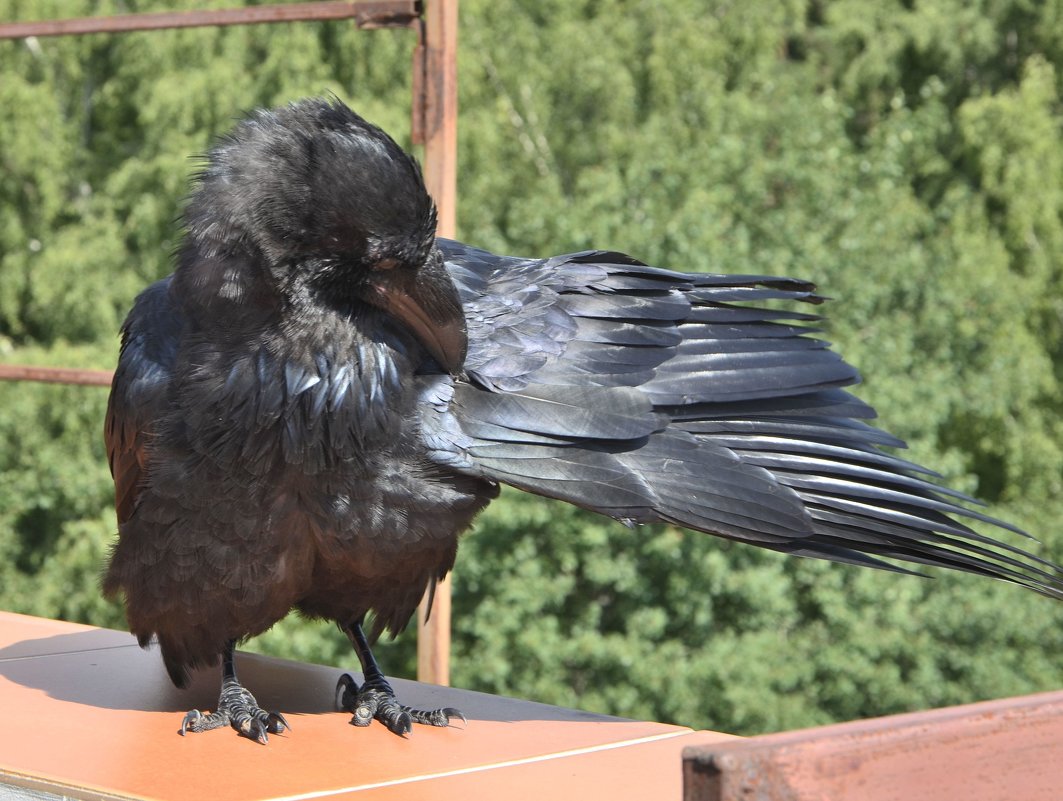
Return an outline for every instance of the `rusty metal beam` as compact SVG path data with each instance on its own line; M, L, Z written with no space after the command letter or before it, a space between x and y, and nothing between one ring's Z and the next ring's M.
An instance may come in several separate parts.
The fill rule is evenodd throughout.
M165 12L152 12L96 17L5 23L0 23L0 39L55 36L78 34L109 33L180 28L351 19L361 28L414 27L420 20L420 3L416 0L333 0L329 1L256 6L230 9L211 9Z
M994 801L1005 798L1032 801L1061 798L1063 764L1058 757L1063 737L1063 692L1055 692L853 722L687 748L683 753L684 801L958 801Z
M456 235L457 83L458 0L429 0L426 6L420 38L414 59L413 140L425 147L424 172L426 185L437 206L437 234L449 238ZM436 586L431 616L427 615L426 601L422 601L418 614L418 680L449 686L449 669L451 614L451 591L448 579Z
M48 367L21 365L0 365L0 380L72 384L92 386L111 386L113 371L74 368Z

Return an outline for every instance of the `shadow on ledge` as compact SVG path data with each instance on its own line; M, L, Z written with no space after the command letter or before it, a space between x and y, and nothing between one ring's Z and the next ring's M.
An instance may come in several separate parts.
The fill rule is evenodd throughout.
M20 685L39 690L58 700L107 709L182 713L190 709L213 709L217 701L220 673L218 667L194 673L189 688L180 690L171 683L156 648L141 649L130 634L106 629L94 629L21 640L0 649L0 676ZM255 695L261 706L288 714L337 713L335 686L343 670L245 653L237 653L237 671L242 683ZM535 720L580 722L622 720L592 713L400 679L390 679L402 704L429 709L446 706L459 707L469 720L517 721ZM351 671L360 682L361 672Z

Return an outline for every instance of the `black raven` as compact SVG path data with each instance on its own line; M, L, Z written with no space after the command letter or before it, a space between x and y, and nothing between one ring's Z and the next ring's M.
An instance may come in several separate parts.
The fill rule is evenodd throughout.
M765 301L821 302L810 282L767 276L688 274L651 267L617 252L590 251L544 259L507 258L435 236L435 211L416 163L391 138L336 100L313 99L250 115L211 151L184 214L184 237L174 274L141 293L125 323L105 428L120 530L103 589L124 594L129 626L144 647L156 638L173 682L184 686L190 669L223 663L222 690L214 713L188 712L181 733L226 725L261 742L287 726L281 714L264 711L238 682L233 665L233 644L267 629L291 610L335 621L351 639L364 669L364 684L342 678L341 700L360 726L377 719L399 734L416 722L446 726L457 710L419 711L398 704L368 645L380 633L402 631L419 601L453 566L459 535L505 483L635 524L665 522L791 554L897 569L879 557L975 572L1063 598L1060 567L974 532L958 516L1015 529L957 503L971 500L932 481L933 473L880 449L904 444L864 422L874 411L844 389L859 377L807 324L819 318Z

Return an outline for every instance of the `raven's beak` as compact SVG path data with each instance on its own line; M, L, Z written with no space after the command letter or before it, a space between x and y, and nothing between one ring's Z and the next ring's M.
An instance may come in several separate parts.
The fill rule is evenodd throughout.
M464 313L456 290L440 258L431 258L420 270L412 274L398 268L379 274L377 280L371 282L374 291L370 300L407 326L420 342L445 370L456 375L463 366L467 350L467 335Z

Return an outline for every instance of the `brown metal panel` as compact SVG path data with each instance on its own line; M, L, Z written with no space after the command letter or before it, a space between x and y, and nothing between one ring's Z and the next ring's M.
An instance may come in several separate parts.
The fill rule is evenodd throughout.
M425 148L424 174L427 187L438 208L437 235L451 238L456 232L457 91L458 0L430 0L425 9L423 34L415 58L414 132L416 141L422 141ZM430 618L423 601L418 613L418 680L448 686L451 618L450 583L446 581L437 585Z
M95 17L10 23L0 23L0 39L99 33L109 33L177 28L346 19L353 19L358 26L366 28L393 27L410 27L418 22L419 13L417 0L333 0L325 2L314 2L256 6L232 9L215 9L142 13Z
M110 387L113 373L105 370L94 370L74 368L47 367L20 365L0 365L0 380L20 380L50 383L59 383Z
M1063 739L1063 692L1055 692L859 721L685 749L683 757L684 801L998 801L1002 799L1037 801L1063 798L1063 762L1058 758Z

